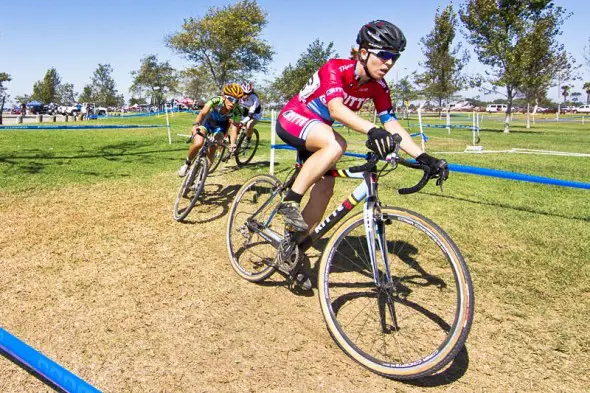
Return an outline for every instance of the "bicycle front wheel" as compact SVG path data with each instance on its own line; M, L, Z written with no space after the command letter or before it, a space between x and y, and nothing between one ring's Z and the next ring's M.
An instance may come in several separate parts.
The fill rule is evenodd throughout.
M253 129L253 132L251 136L251 140L248 144L245 133L241 135L238 142L237 151L235 157L237 165L240 166L248 164L254 156L257 150L259 143L259 133L257 129Z
M209 169L207 157L199 157L193 164L183 181L180 187L174 206L174 217L176 221L181 221L185 219L197 202L202 192Z
M463 347L472 323L474 302L472 281L467 267L457 247L445 232L430 220L416 213L400 208L383 207L375 219L375 225L385 241L382 253L378 240L376 249L377 271L373 273L362 213L354 216L340 227L330 239L321 258L319 272L318 287L321 309L331 335L344 352L367 368L381 375L396 379L414 379L435 373L452 360ZM389 270L383 261L386 252Z
M209 173L212 173L217 169L221 162L225 153L226 149L224 145L220 144L216 144L214 148L215 152L209 169Z
M238 275L247 280L253 282L263 281L272 275L275 270L272 264L276 256L276 249L283 235L284 223L280 217L275 214L276 207L282 198L282 193L277 191L281 181L274 177L269 175L257 175L249 180L241 187L236 196L230 210L227 231L227 242L228 252L231 264Z

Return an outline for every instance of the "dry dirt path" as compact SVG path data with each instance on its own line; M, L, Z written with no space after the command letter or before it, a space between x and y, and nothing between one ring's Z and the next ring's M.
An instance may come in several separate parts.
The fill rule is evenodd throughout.
M231 183L231 177L216 176L210 180L208 206L197 206L185 225L172 220L171 208L178 181L172 174L161 174L145 185L131 182L108 182L92 186L76 186L25 197L7 193L0 194L0 325L26 342L105 392L289 392L308 391L327 392L522 391L531 390L530 373L504 374L512 361L497 353L493 342L488 342L484 326L474 325L474 337L451 368L441 375L410 384L388 380L370 373L349 359L331 340L320 312L317 295L303 296L294 294L278 281L257 285L242 280L234 273L227 260L225 241L226 212L239 185ZM0 393L49 391L39 381L5 359L0 358ZM550 380L541 385L544 391L560 388Z

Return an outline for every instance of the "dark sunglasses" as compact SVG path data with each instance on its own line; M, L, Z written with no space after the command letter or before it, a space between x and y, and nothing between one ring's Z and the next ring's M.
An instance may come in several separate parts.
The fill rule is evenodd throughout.
M394 63L398 60L401 55L400 53L397 53L384 50L372 49L368 49L368 52L372 53L381 59L381 60L386 61L392 60Z
M238 102L238 99L234 97L230 96L226 96L226 97L230 102L235 104L236 103Z

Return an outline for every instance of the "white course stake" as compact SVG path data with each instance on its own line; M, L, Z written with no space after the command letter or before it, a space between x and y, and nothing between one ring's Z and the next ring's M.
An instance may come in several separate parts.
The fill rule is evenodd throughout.
M274 109L271 112L271 142L270 163L270 174L274 176L274 170L275 150L276 134L275 130L276 124L276 113Z
M172 143L171 138L171 133L168 114L167 107L167 105L165 105L165 109L166 119L167 128L169 144L171 144Z

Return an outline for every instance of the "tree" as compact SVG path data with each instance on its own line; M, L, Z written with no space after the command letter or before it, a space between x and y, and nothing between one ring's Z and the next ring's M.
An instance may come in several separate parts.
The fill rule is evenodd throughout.
M61 79L55 68L50 68L46 73L42 81L35 82L33 89L33 93L31 99L39 101L43 103L47 103L56 102L59 100L58 94L58 90L61 83Z
M562 49L555 57L553 61L552 71L554 84L558 86L558 90L562 90L559 94L563 96L562 83L565 83L569 81L580 79L580 78L576 71L581 67L575 65L576 61L572 56ZM560 105L562 100L558 100L558 108ZM564 97L564 102L567 95L567 93ZM569 88L567 92L569 95Z
M59 86L57 93L57 102L64 105L70 105L76 102L76 93L74 92L74 88L73 84L69 83L64 83Z
M0 72L0 95L4 95L4 94L7 89L4 85L4 82L10 82L12 79L10 75L4 72Z
M584 82L583 88L585 91L587 95L587 104L590 104L590 82L586 82L585 84Z
M562 95L564 99L563 102L565 103L567 100L567 96L568 98L571 88L571 86L567 85L563 85L565 86L561 86L561 95Z
M453 49L451 45L454 39L457 26L457 17L452 5L448 5L441 13L439 8L436 12L434 29L426 36L421 39L423 50L426 60L421 66L425 67L425 72L416 76L415 80L422 88L422 93L429 99L435 99L441 107L443 101L449 101L450 96L459 91L466 85L466 78L460 75L469 58L466 51L462 56L458 57L461 50L460 44Z
M533 113L535 113L540 101L546 100L546 96L552 80L554 64L556 60L555 55L550 38L543 35L545 27L542 23L537 23L534 27L535 31L528 35L522 38L524 46L529 48L528 55L522 59L520 66L522 73L527 76L521 80L520 86L517 89L518 95L524 97L524 103L520 103L512 102L527 108L527 114L530 113L531 106L534 106ZM527 115L527 128L530 128L530 117Z
M331 58L339 56L334 52L333 45L333 41L326 45L317 38L310 44L305 52L301 54L295 66L287 65L281 74L271 86L275 93L275 99L278 101L284 101L288 100L297 94L306 84L315 72L325 63Z
M14 98L16 102L21 103L26 103L32 100L30 95L25 94L21 96L17 96Z
M194 68L187 68L180 73L181 83L182 89L185 95L197 100L204 101L212 95L220 92L208 72L206 66L202 65Z
M524 86L533 63L539 60L535 52L538 48L532 42L539 42L548 46L550 53L557 53L559 45L556 39L560 33L560 27L566 18L564 9L554 5L552 0L503 0L499 2L495 0L466 0L460 11L460 17L467 30L467 40L473 45L480 61L491 69L491 74L488 79L494 88L501 87L505 88L508 105L505 121L504 132L508 133L513 101L517 92Z
M122 106L124 103L124 98L122 94L119 95L117 90L115 87L115 82L111 75L113 71L113 69L110 64L99 64L91 79L91 83L85 86L83 92L79 98L79 102L92 102L102 106Z
M236 80L250 77L253 72L264 71L271 60L274 53L271 48L261 37L262 28L267 24L266 14L255 0L242 0L225 7L210 7L206 15L202 18L192 18L185 19L181 31L167 38L167 45L198 65L205 65L218 89L231 80Z
M78 100L80 102L94 102L95 100L93 91L91 85L87 85L83 88L83 92L79 95Z
M146 90L151 98L151 103L158 106L164 103L167 94L172 91L175 91L178 85L178 76L176 70L170 65L168 61L159 63L156 55L147 55L141 61L141 65L139 71L132 71L131 74L134 78L130 91L140 94Z
M4 123L2 117L5 101L7 97L6 93L5 93L7 89L3 84L12 80L9 74L2 72L0 72L0 96L1 100L0 111L0 125Z
M136 104L140 105L144 105L148 103L144 97L131 97L129 100L129 105L132 106Z
M400 106L404 106L404 103L417 99L419 96L419 92L412 84L408 75L394 84L393 88L391 91L392 100L397 108L399 102Z
M577 103L582 95L582 93L578 92L573 92L572 94L571 92L572 101L575 103Z

